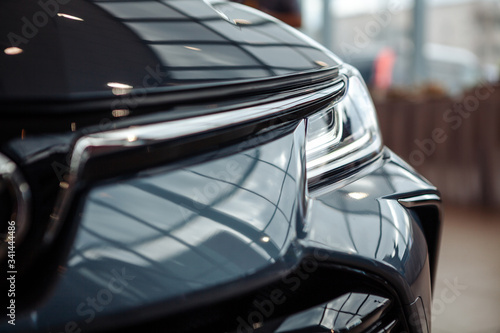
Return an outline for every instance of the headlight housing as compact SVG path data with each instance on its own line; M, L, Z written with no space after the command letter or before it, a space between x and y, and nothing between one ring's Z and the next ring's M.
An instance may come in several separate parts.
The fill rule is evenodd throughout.
M323 184L325 181L334 182L357 170L364 165L377 158L380 154L382 146L381 134L378 125L375 108L366 86L359 72L351 66L344 65L343 72L347 80L346 95L339 101L311 116L307 120L307 132L306 153L308 182L310 189Z

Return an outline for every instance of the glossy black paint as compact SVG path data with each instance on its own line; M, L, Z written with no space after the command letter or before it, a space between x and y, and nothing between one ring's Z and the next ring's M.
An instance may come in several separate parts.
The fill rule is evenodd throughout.
M99 93L104 96L120 95L132 88L152 91L159 88L198 83L271 77L337 65L337 60L324 52L321 47L297 35L292 29L269 20L259 14L247 10L242 6L225 2L208 2L200 0L174 1L141 1L109 2L74 0L65 3L53 1L50 10L34 1L5 1L0 12L0 44L4 49L13 46L22 49L22 53L15 55L0 54L0 99L13 99L86 97Z

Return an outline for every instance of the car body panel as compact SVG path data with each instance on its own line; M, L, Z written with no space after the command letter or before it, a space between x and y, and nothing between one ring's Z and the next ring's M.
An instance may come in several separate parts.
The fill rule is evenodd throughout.
M387 148L361 164L353 162L342 180L325 177L320 186L308 189L305 155L307 116L337 102L347 90L347 77L338 70L342 61L319 45L259 11L223 1L70 1L52 14L32 3L26 7L8 2L9 13L0 10L0 31L22 33L22 24L42 11L51 18L20 46L23 52L16 55L1 54L0 109L2 115L1 152L19 166L33 192L33 220L26 243L37 247L37 252L25 245L19 247L18 260L29 264L20 275L17 324L0 323L1 332L92 331L131 331L155 326L158 321L175 331L212 327L211 315L228 326L218 332L252 328L240 320L249 311L239 299L255 292L260 300L275 284L288 291L287 297L296 299L275 310L279 323L264 329L272 333L279 325L285 332L318 326L318 313L339 311L352 295L352 307L361 309L367 300L374 302L352 320L401 311L400 328L410 324L412 332L429 332L431 280L436 258L434 241L439 229L439 192ZM362 326L333 321L327 330L359 331ZM416 208L421 206L436 208L429 220ZM318 280L307 269L307 261L321 268ZM297 284L311 287L302 293L294 291ZM363 290L351 290L350 276ZM180 328L168 321L177 317Z
M7 2L0 14L2 45L9 45L20 48L23 52L16 55L1 54L0 69L2 73L0 84L0 99L40 99L86 97L90 94L121 95L133 88L151 91L161 88L165 89L185 85L247 79L278 77L282 75L338 65L338 59L313 42L298 35L294 30L244 6L223 1L210 3L199 0L158 2L154 1L99 2L74 0L63 4L53 1L44 6L29 1L17 2Z
M303 148L305 129L302 121L289 133L282 137L230 156L215 158L174 170L154 169L116 183L97 185L81 198L82 207L78 215L78 230L67 260L62 263L56 288L44 305L16 325L24 330L59 329L69 322L75 322L81 328L97 328L109 317L123 312L129 314L124 321L138 315L148 318L142 308L157 308L152 314L163 316L194 304L202 291L223 289L230 285L235 294L234 286L255 278L264 272L278 277L298 265L303 257L320 249L328 253L323 260L377 275L395 288L403 304L410 306L421 297L427 312L430 305L430 284L426 242L419 223L397 199L424 193L435 193L435 189L390 152L375 163L370 173L354 177L349 184L310 196L306 213L299 209L304 193L305 173ZM87 300L101 298L107 303L96 311ZM113 325L118 328L121 322L113 319ZM162 304L178 304L173 309Z

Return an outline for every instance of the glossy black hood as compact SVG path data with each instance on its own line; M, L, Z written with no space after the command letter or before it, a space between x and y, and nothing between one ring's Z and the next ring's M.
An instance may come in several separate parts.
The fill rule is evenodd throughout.
M103 95L120 95L129 93L131 89L166 89L173 86L259 78L268 78L338 65L336 58L321 47L290 28L258 12L241 5L220 1L212 2L197 0L173 1L112 1L52 0L28 1L8 1L0 3L0 100L67 98L71 97Z

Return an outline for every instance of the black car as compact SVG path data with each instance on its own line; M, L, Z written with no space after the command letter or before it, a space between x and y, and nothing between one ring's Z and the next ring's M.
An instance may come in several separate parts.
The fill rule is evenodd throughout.
M430 332L431 290L435 273L440 227L440 198L439 191L383 145L372 101L358 72L318 44L284 24L247 6L223 1L179 0L148 1L8 0L0 3L0 137L0 256L2 307L0 332Z

